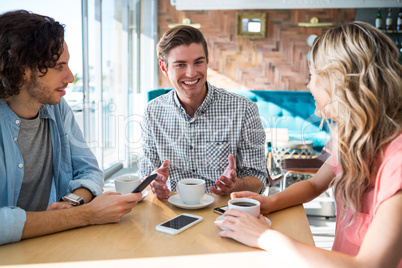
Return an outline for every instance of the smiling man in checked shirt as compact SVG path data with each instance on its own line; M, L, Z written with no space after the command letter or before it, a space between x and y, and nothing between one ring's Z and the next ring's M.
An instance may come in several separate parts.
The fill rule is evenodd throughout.
M168 199L170 190L175 191L177 182L186 178L200 178L206 181L207 191L222 195L237 191L248 190L256 192L261 192L265 188L267 175L264 149L265 135L258 112L257 106L251 101L246 98L215 87L207 82L208 49L204 36L200 31L190 26L181 25L173 28L166 32L158 43L157 49L160 67L164 75L168 77L174 89L168 93L153 100L147 106L142 123L143 155L141 162L141 174L144 176L156 171L159 175L151 185L153 191L159 198Z

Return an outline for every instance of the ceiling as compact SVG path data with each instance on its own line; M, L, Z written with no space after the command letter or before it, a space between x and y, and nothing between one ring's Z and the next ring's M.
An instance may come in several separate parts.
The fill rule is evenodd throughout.
M402 0L170 0L171 4L176 7L177 10L229 10L233 9L237 10L248 9L299 9L330 8L387 8L398 7L402 8Z

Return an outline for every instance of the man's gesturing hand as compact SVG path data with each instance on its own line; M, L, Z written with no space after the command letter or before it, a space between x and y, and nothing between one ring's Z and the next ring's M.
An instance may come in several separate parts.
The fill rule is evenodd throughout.
M235 185L237 181L236 165L236 161L231 153L228 157L229 163L229 164L225 171L215 183L217 187L212 186L211 185L210 190L217 195L223 195L231 192Z
M169 176L169 172L170 162L169 160L165 160L160 168L159 168L154 172L158 174L158 175L155 180L151 183L151 188L154 194L160 199L168 199L169 197L170 190L168 188L166 184L166 182Z

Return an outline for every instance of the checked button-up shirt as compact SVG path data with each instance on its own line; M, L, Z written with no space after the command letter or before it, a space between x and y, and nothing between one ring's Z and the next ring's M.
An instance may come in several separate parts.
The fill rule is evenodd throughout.
M172 191L176 191L177 182L186 178L199 178L206 180L206 191L210 193L209 186L215 186L215 182L221 176L228 165L228 156L231 152L236 159L237 177L242 178L248 176L254 176L262 181L265 189L267 174L265 152L265 135L256 104L245 97L215 87L207 83L208 92L205 99L192 118L186 113L177 97L175 89L151 101L146 108L142 122L143 154L141 160L141 175L145 176L160 167L165 159L170 159L169 177L167 183Z

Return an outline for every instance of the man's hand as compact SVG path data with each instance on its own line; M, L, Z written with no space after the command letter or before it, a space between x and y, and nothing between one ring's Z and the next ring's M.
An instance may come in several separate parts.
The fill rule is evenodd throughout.
M60 201L62 202L54 202L48 205L47 210L52 210L65 209L73 207L73 205L68 202L64 201Z
M123 216L131 211L132 209L142 197L142 193L133 193L122 195L119 193L111 192L107 192L95 198L91 202L78 206L72 206L68 209L62 209L65 202L57 202L50 206L51 208L46 211L30 212L26 212L27 218L22 235L21 239L24 239L49 234L83 226L99 224L116 223L120 221Z
M81 187L74 190L73 193L83 198L85 203L87 203L91 201L94 197L91 191L85 188ZM61 201L59 202L54 202L48 205L47 210L52 210L65 209L73 207L73 205L66 201Z
M236 164L236 162L232 154L229 154L228 161L229 159L229 164L228 166L221 177L215 182L217 187L211 186L210 188L211 192L215 193L217 195L223 195L231 192L233 189L237 181Z
M89 224L98 224L115 223L119 222L124 215L131 212L132 208L136 206L137 202L141 199L142 195L141 193L130 193L125 195L121 195L120 193L111 192L107 192L92 200L90 203L83 205L84 206L88 206L91 212L88 216L89 216Z
M165 160L160 168L153 172L158 174L158 175L155 179L150 185L153 192L159 199L168 199L169 197L170 190L168 188L166 184L166 182L169 176L169 170L170 162L169 160Z

